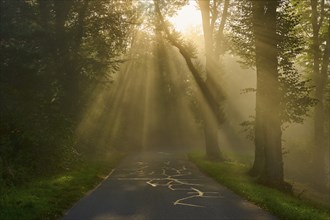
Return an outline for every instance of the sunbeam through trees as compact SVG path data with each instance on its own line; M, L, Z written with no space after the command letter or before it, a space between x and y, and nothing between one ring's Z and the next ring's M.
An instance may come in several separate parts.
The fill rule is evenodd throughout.
M50 178L71 171L83 172L82 166L107 161L119 161L113 157L150 154L148 152L169 152L174 155L202 153L203 157L188 156L204 171L217 179L221 173L214 174L213 164L221 170L229 164L246 167L244 172L251 183L283 192L299 199L305 199L319 207L329 207L330 171L329 115L330 89L330 2L325 0L96 0L0 0L0 55L1 59L0 98L0 194L8 195L11 190L20 188L41 178ZM276 210L271 212L282 218L292 219ZM189 188L194 199L201 191ZM45 218L61 217L62 210ZM6 199L1 199L0 207L6 207ZM0 218L20 219L6 214ZM272 207L256 202L262 207ZM172 156L174 161L180 157ZM175 201L183 202L181 197ZM254 197L238 193L243 196Z

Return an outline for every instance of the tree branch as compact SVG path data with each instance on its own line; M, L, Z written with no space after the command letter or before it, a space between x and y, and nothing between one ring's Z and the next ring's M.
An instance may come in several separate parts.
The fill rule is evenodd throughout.
M171 33L168 28L168 27L165 22L158 5L157 0L154 0L155 8L157 14L160 22L161 24L161 28L165 33L168 41L174 46L179 49L179 51L185 60L188 67L201 91L202 95L205 99L208 106L211 110L218 122L219 125L224 121L223 114L221 114L220 111L219 105L220 106L215 98L212 94L210 90L207 86L201 75L194 65L192 61L191 53L187 52L189 51L184 44L180 43Z
M224 5L222 16L220 24L217 35L216 40L216 48L215 52L217 59L222 52L223 48L223 33L225 24L228 16L229 0L225 0Z

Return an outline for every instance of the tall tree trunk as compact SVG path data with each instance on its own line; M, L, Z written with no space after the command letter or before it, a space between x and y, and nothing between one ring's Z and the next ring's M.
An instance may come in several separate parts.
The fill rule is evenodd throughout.
M212 79L211 75L212 73L212 68L214 69L214 63L215 56L213 48L213 31L211 18L210 15L210 0L199 0L200 10L201 10L203 26L204 38L205 52L206 60L205 64L206 68L206 79L205 83L207 87L213 89L214 84L212 83ZM215 160L219 160L221 157L221 155L218 143L218 136L217 132L218 128L217 124L212 120L212 116L204 115L204 130L206 150L206 155L208 159ZM213 16L212 20L214 20Z
M264 58L261 54L264 54L266 48L263 47L263 43L264 39L262 39L261 35L264 31L263 17L264 17L262 10L263 6L262 4L257 2L253 2L253 30L255 38L256 58L257 73L257 77L256 106L255 129L255 154L254 163L250 173L253 176L260 176L264 169L265 163L265 156L264 151L265 153L264 147L266 143L265 136L266 138L265 131L265 127L264 122L266 119L264 108L264 103L265 95L262 90L262 86L264 82L263 78L262 78L264 70L262 68L265 63Z
M327 181L327 177L325 169L325 148L326 144L325 121L324 119L326 118L325 111L324 94L328 76L329 56L330 51L329 48L330 41L329 37L330 33L330 19L329 21L327 35L326 46L323 55L323 57L320 48L321 43L319 38L320 34L320 29L323 25L324 9L324 0L321 1L320 9L320 13L318 13L318 0L311 0L311 4L312 14L311 18L312 22L313 36L312 38L313 42L312 46L313 56L313 76L315 84L315 97L318 101L314 111L314 141L313 156L312 161L314 170L313 172L317 181L313 181L318 187L325 188Z
M223 34L226 21L228 16L229 0L225 0L223 10L219 27L216 38L216 45L215 54L218 60L219 58L220 60L220 56L224 53L224 43Z
M213 44L213 35L212 37L213 32L210 22L211 22L210 13L210 1L208 0L199 0L200 10L201 10L203 27L204 39L205 50L206 62L206 71L207 75L209 75L211 71L211 67L212 63L211 61L213 57L214 59Z
M283 170L283 164L281 138L280 101L280 96L278 75L277 48L276 25L276 9L279 3L275 0L266 0L262 1L253 1L253 22L255 39L256 53L257 84L256 109L255 140L256 149L255 156L256 156L251 173L259 177L260 181L268 185L280 188L284 187Z
M213 114L209 112L206 112L207 115L204 116L204 135L205 139L206 155L207 159L215 161L223 160L223 156L222 155L218 145L218 126L217 121Z
M261 90L257 89L256 96L256 112L254 130L255 128L255 140L254 138L255 146L254 161L252 169L249 171L250 175L256 177L260 175L263 171L265 162L264 147L264 146L266 142L265 138L266 136L264 132L265 132L264 124L263 123L266 118L263 111L262 110L262 106L261 102L263 94L261 94ZM262 83L261 77L257 77L257 88L258 88L259 88ZM259 64L258 58L259 60L259 54L257 57L257 61ZM259 75L258 70L257 71L257 75Z

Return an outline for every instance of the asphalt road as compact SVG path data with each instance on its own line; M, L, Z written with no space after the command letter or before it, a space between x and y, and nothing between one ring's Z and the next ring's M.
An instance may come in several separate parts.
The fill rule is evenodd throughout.
M181 154L177 153L153 152L143 152L127 158L112 172L110 176L95 189L83 198L66 213L62 220L94 220L109 219L120 220L167 219L180 219L185 220L192 219L196 220L201 219L205 220L218 219L277 219L262 209L241 198L203 174Z

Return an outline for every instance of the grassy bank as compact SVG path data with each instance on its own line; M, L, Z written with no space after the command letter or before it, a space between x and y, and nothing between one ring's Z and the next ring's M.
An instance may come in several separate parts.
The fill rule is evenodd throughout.
M63 172L54 176L44 177L33 181L18 187L14 187L3 189L0 199L0 219L5 220L15 220L50 219L54 219L58 218L77 201L89 191L102 181L117 164L122 159L123 155L119 154L113 154L112 156L106 159L94 161L84 161L80 167L73 170Z
M248 167L242 164L226 162L220 163L214 162L210 162L204 159L202 155L197 153L189 153L189 159L197 165L199 169L210 176L214 179L241 196L267 210L282 219L303 220L303 219L324 220L329 220L330 216L329 211L322 207L317 207L307 201L303 201L291 195L286 194L277 190L266 187L255 183L252 178L247 175Z

